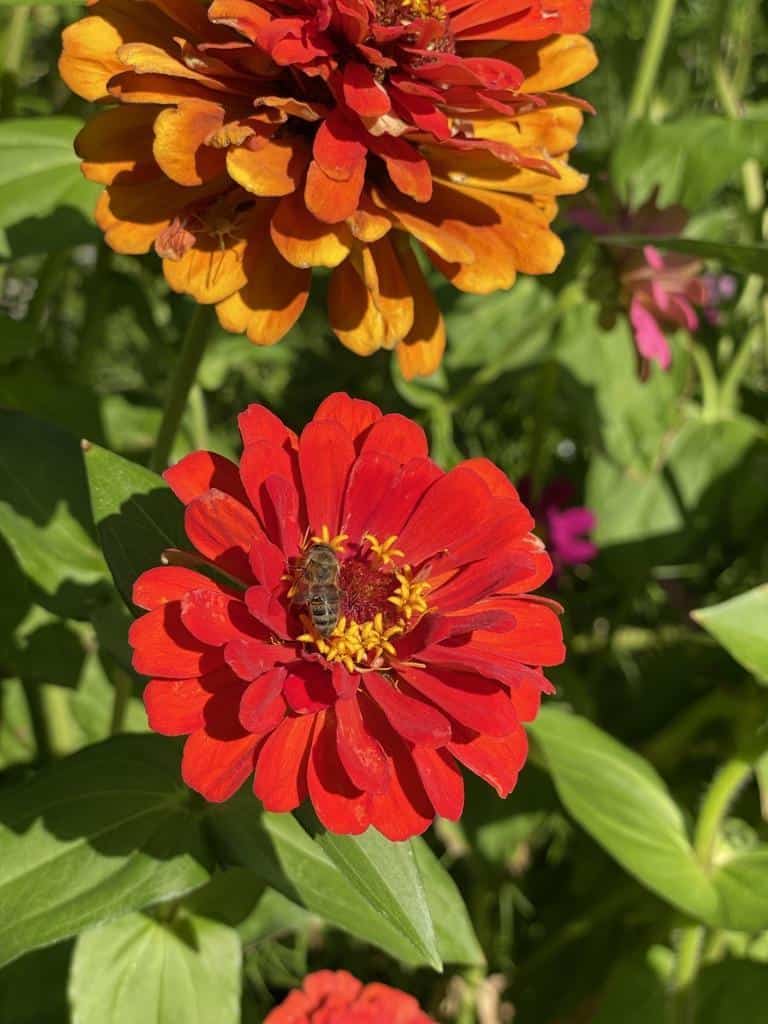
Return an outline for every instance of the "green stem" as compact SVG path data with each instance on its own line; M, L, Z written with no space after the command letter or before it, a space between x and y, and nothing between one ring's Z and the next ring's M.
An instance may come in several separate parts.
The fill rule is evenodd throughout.
M666 48L677 0L656 0L655 7L629 102L627 115L630 122L640 120L647 115L662 59Z
M133 688L131 679L127 672L116 665L112 673L113 697L112 713L110 725L110 736L122 732L128 704Z
M476 1024L477 1016L476 1008L477 1004L477 991L484 979L484 974L481 968L468 968L464 973L464 980L465 984L463 989L460 1008L456 1017L456 1024Z
M702 393L703 419L711 421L718 417L720 405L719 385L712 361L707 351L695 341L691 343L691 352L698 372Z
M28 707L36 748L36 756L39 764L44 764L52 760L52 746L39 684L28 680L21 680Z
M150 459L150 468L158 472L166 468L173 444L210 335L215 319L213 307L205 305L198 305L191 317L182 346L169 386L168 393L161 423L152 455Z
M742 787L748 780L753 770L751 763L745 759L736 757L725 763L715 777L707 792L698 817L694 838L694 849L705 871L711 870L713 857L721 827L731 805Z
M682 930L677 948L672 982L673 992L673 1024L694 1024L696 1009L696 982L701 961L701 955L705 938L705 927L700 925L690 925Z
M207 411L204 391L200 385L196 383L191 389L189 397L190 429L194 446L198 449L207 449L209 445L209 429Z
M5 50L2 66L2 97L0 101L0 114L4 117L12 117L15 111L15 103L18 85L18 75L22 64L27 34L27 30L32 8L28 5L14 7L11 13L5 35Z

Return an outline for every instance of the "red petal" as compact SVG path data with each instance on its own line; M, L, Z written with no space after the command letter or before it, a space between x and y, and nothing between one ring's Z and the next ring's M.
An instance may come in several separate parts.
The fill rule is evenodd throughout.
M263 482L264 502L263 507L267 534L288 558L296 556L300 549L305 518L302 514L299 495L295 484L281 476L271 475Z
M200 589L187 592L181 602L181 618L184 625L197 640L215 647L220 647L244 633L251 635L257 635L265 632L250 617L242 600L233 599L222 593L209 589Z
M448 745L448 750L464 765L495 788L500 797L505 797L514 789L518 775L526 760L528 748L527 735L520 725L516 730L507 737L499 738L467 734L467 738L460 742L454 742Z
M198 589L209 589L214 592L230 594L234 597L234 592L228 591L210 578L187 568L172 566L160 566L144 572L134 583L132 597L133 603L142 608L151 610L171 601L180 600L188 591Z
M335 420L343 426L358 447L357 443L371 426L382 418L381 411L372 403L359 399L354 399L344 392L336 392L325 398L316 411L313 417L314 422L325 420Z
M223 659L220 651L207 646L195 639L182 623L179 603L172 602L147 613L131 623L128 635L129 642L134 649L132 663L135 670L142 675L181 679L201 675L222 666Z
M400 472L399 463L394 459L377 451L367 452L356 459L351 470L345 496L342 523L342 531L348 535L352 543L358 543L368 528L368 524L373 513L380 503L391 491Z
M150 728L154 731L167 736L186 735L204 727L203 711L212 694L203 688L197 678L173 680L151 680L144 689L143 698Z
M376 672L368 672L364 677L363 686L383 711L394 730L405 739L421 745L435 747L444 745L450 738L451 733L450 722L436 708L419 699L408 696Z
M449 820L458 820L461 816L464 805L464 788L462 775L453 757L444 750L436 750L417 746L412 749L412 756L424 788L437 814Z
M308 792L317 816L323 825L331 831L340 834L362 834L370 823L370 797L354 786L341 765L337 753L332 718L324 714L318 715L314 741L307 769Z
M472 470L483 479L494 496L520 501L518 492L506 474L487 458L478 457L463 461L462 466Z
M281 722L285 715L286 707L282 694L283 682L286 674L284 668L275 668L265 673L249 685L242 694L239 709L239 720L244 729L255 734L270 732Z
M252 575L248 561L247 553L253 540L264 536L257 520L252 512L230 496L223 492L212 489L192 501L187 507L185 515L185 529L190 540L200 553L214 562L226 572L244 581L252 582Z
M299 714L318 713L336 702L336 694L329 670L324 666L315 662L295 661L288 666L288 673L283 686L283 692L290 709Z
M331 112L318 129L313 145L313 156L318 165L327 176L335 181L347 182L359 171L359 166L365 163L367 152L366 147L360 139L359 132L351 121L346 118L340 110L336 109Z
M435 482L426 493L405 527L399 536L398 545L405 551L407 561L415 565L443 550L450 551L451 545L466 532L468 523L475 522L485 517L491 498L490 493L485 483L472 471L459 466Z
M519 721L515 703L499 684L475 674L437 670L422 670L401 666L398 671L413 687L458 722L469 728L488 735L501 736L508 735L518 727Z
M254 792L263 802L265 809L277 812L286 812L295 809L307 797L306 772L310 741L315 717L310 715L286 717L265 742L258 755L254 781Z
M289 482L293 480L293 465L291 455L282 447L266 442L253 442L246 447L241 458L240 469L242 481L251 503L261 521L265 526L264 503L265 493L263 489L264 482L269 476L277 475Z
M310 422L302 433L300 440L299 457L301 473L307 504L307 513L310 526L315 534L320 533L323 526L327 526L332 536L339 532L342 502L349 472L355 457L355 453L350 437L340 424L328 420Z
M392 486L389 493L379 504L369 519L367 530L381 539L400 534L401 529L413 512L414 508L428 489L445 474L429 459L417 459L411 461L404 466Z
M374 451L391 456L401 466L413 459L424 459L428 457L429 450L426 436L422 428L412 420L398 414L388 414L373 426L364 439L361 451L365 453Z
M186 784L212 802L222 802L230 798L246 780L253 770L256 752L260 739L247 733L237 738L223 740L214 738L203 729L192 734L185 744L182 762L182 776Z
M286 570L286 559L280 548L265 539L257 539L253 543L249 552L249 563L255 579L268 590L274 590L280 582Z
M246 591L246 603L249 613L260 623L277 636L286 639L296 635L300 622L288 605L283 603L274 593L260 586L253 586Z
M186 456L173 466L167 469L162 475L175 494L185 505L208 490L214 488L226 493L247 505L248 501L240 479L237 466L228 459L216 453L205 451L195 451Z
M497 550L496 555L475 562L465 567L446 583L440 586L435 586L430 595L430 602L442 613L472 608L479 601L487 596L501 592L504 588L522 580L531 578L536 568L534 561L514 550Z
M388 113L392 107L386 91L377 81L372 71L363 64L354 61L347 64L344 70L343 83L343 93L346 104L359 115L366 118L373 117Z
M297 439L295 433L291 430L274 414L264 406L253 404L238 416L238 426L245 446L261 441L265 441L288 450L297 446Z
M292 660L293 654L277 645L241 635L228 643L224 652L225 661L235 673L242 679L246 681L254 680L273 667L280 661Z
M371 794L371 824L390 841L402 841L423 833L434 820L434 811L409 752L403 744L395 757L391 757L392 775L387 791L382 795Z
M351 780L359 789L367 792L380 794L385 792L389 784L391 773L389 762L380 744L366 731L356 695L350 699L337 701L335 705L336 723L336 741L339 758Z

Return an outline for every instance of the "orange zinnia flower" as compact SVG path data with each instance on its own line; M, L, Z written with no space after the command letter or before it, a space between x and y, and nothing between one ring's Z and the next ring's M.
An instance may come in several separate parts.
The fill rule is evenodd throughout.
M395 347L405 376L431 373L439 363L445 343L444 325L410 240L421 242L431 262L459 289L480 294L511 286L517 273L551 273L562 256L562 244L548 227L556 212L556 196L580 191L585 180L566 163L582 121L579 102L557 90L585 76L596 64L592 46L577 33L589 27L589 0L215 0L88 0L92 13L66 30L60 70L69 87L86 99L116 103L93 117L76 140L86 176L107 186L96 213L109 245L122 253L143 253L155 246L171 288L216 306L221 325L262 345L276 342L295 323L307 300L312 267L332 268L328 299L331 326L341 341L359 355Z

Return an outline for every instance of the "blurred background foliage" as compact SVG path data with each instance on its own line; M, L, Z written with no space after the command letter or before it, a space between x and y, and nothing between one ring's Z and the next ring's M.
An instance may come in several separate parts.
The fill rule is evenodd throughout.
M570 658L553 676L561 701L602 731L578 735L579 763L568 777L556 719L543 719L520 787L506 803L472 783L461 824L439 823L428 840L461 889L487 962L482 968L408 971L244 874L206 905L216 919L227 905L245 950L244 1019L256 1021L279 994L317 966L343 967L411 990L440 1020L534 1024L653 1024L670 1011L679 1024L758 1024L768 1002L768 919L744 906L768 891L766 691L757 680L766 653L744 658L741 632L752 630L755 645L768 629L764 591L711 634L696 624L690 612L720 604L763 584L768 573L768 307L764 168L768 154L768 20L758 0L663 0L654 5L597 0L592 33L602 64L580 90L595 107L574 158L603 207L683 204L690 215L685 237L705 243L713 272L731 274L737 286L695 333L673 333L671 370L639 366L610 247L561 216L567 257L551 279L521 279L508 294L465 296L435 281L450 340L443 368L430 379L405 383L384 351L364 361L343 349L325 328L322 279L298 328L271 350L220 331L209 344L172 456L203 446L237 456L236 411L261 401L298 429L330 390L345 390L422 421L441 465L484 454L528 487L535 505L551 481L568 479L575 499L595 514L596 559L563 569L548 591L563 603ZM78 439L83 437L145 465L160 421L163 393L193 307L165 286L155 257L127 258L108 251L90 217L97 189L82 179L70 144L87 107L65 89L56 72L60 29L81 13L77 4L16 6L0 3L0 54L4 55L0 157L0 763L3 787L11 787L36 764L77 750L118 730L142 732L146 725L124 640L129 616L113 587L95 538ZM704 859L704 872L747 850L750 873L735 879L743 901L729 919L691 907L684 875L659 880L632 853L642 846L642 820L614 839L604 820L636 796L648 839L677 813L681 837L710 803L710 782L724 764L732 785L720 809L717 854ZM70 942L30 954L0 971L0 1021L45 1024L66 1020ZM647 82L650 18L672 18ZM621 765L634 772L618 795L605 789ZM692 964L698 973L698 999L687 996ZM73 999L83 987L83 966L72 974Z

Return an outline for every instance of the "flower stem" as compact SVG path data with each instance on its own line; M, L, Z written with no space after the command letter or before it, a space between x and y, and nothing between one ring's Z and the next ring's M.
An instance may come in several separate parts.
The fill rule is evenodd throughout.
M21 680L27 704L36 747L37 762L42 765L48 763L52 757L52 749L50 733L38 682L27 680Z
M215 315L212 306L198 305L191 317L183 342L181 351L170 382L162 420L150 461L150 468L157 472L165 468L192 388L215 320Z
M4 117L14 116L15 108L15 103L18 84L18 74L22 64L28 25L32 9L30 5L15 6L10 15L5 35L5 49L2 65L2 97L0 101L0 114Z
M630 122L640 120L647 115L662 59L665 51L670 31L672 18L676 7L676 0L656 0L655 7L630 98L627 115Z
M724 764L711 783L701 807L696 826L694 838L694 851L705 872L711 872L718 838L725 818L729 809L742 787L749 779L753 770L752 764L744 758L735 757ZM696 1011L696 983L706 936L705 926L691 924L682 930L672 980L672 1003L674 1024L694 1024Z

